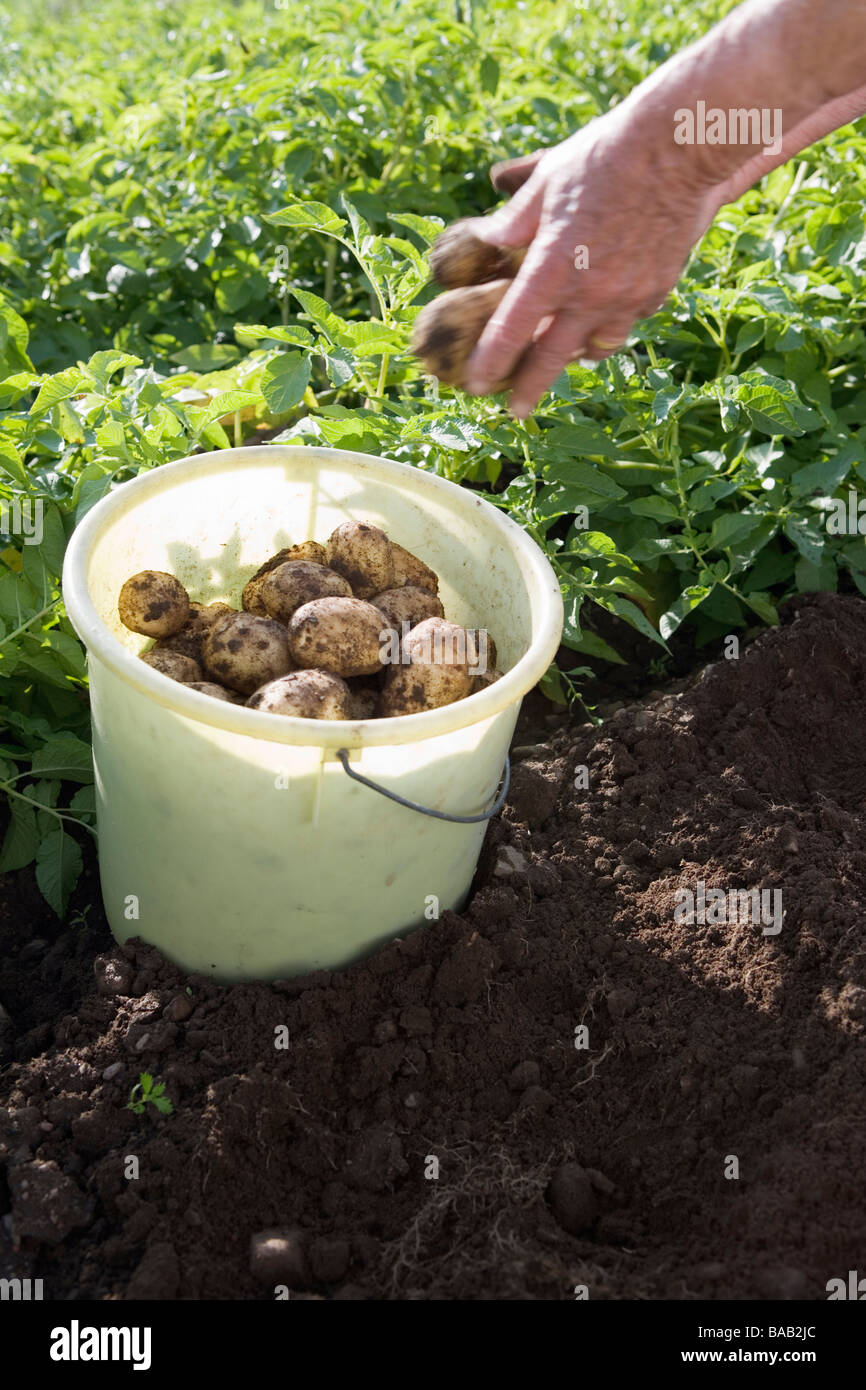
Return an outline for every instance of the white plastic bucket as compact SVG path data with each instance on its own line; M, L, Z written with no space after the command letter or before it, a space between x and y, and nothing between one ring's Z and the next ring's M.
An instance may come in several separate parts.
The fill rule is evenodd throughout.
M324 448L261 446L198 455L154 469L112 492L90 511L71 537L62 587L69 616L88 649L102 886L107 916L118 941L139 935L180 965L224 981L277 978L343 964L466 899L486 824L451 824L398 805L348 777L336 754L347 748L352 769L411 801L454 815L477 815L492 805L523 695L539 680L556 651L563 622L557 578L538 546L504 514L471 491L409 466L371 456ZM362 722L314 721L281 717L221 702L165 678L136 658L148 641L120 625L117 597L125 579L144 568L176 574L195 600L239 602L240 589L261 562L278 548L312 538L321 540L346 519L372 521L438 572L446 615L457 623L488 628L498 645L502 680L461 702L416 715Z

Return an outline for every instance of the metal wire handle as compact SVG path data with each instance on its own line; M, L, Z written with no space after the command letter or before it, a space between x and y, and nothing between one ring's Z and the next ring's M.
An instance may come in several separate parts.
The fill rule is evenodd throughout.
M466 816L454 815L422 806L391 791L368 778L352 770L349 764L349 753L347 749L338 749L337 756L347 775L353 780L375 791L402 806L427 816L454 823L469 824L478 823L489 820L500 811L506 799L510 784L511 772L510 756L506 755L504 774L502 785L494 803L488 811L476 815Z

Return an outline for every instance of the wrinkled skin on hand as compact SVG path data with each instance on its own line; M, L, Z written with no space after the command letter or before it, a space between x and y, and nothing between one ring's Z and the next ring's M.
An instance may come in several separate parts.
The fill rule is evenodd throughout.
M510 408L517 417L525 417L567 364L580 357L601 359L622 346L636 320L655 312L675 284L693 245L702 235L725 199L723 186L710 187L674 157L662 157L619 112L614 111L595 120L557 147L493 167L492 180L499 191L515 193L508 205L470 223L476 235L499 247L528 246L528 253L516 278L486 327L468 365L468 388L479 395L507 375L526 351L514 381ZM586 268L576 268L576 252L585 247Z

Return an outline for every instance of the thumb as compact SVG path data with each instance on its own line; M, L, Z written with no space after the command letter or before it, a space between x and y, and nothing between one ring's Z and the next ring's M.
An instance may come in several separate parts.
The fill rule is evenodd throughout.
M527 181L545 151L541 149L529 155L498 162L491 167L490 174L491 181L497 192L513 195Z
M504 248L527 247L534 237L541 217L544 192L543 180L531 178L510 201L495 211L472 220L472 232L488 244Z

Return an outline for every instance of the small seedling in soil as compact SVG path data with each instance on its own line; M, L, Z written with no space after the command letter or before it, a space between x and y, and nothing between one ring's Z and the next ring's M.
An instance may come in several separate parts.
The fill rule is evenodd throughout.
M137 1115L144 1114L147 1104L152 1104L161 1114L173 1114L173 1105L171 1101L165 1094L165 1083L155 1083L153 1075L148 1073L141 1073L139 1080L132 1088L127 1108Z
M70 927L77 928L84 930L89 926L88 917L93 905L89 902L84 908L73 913L69 923Z

